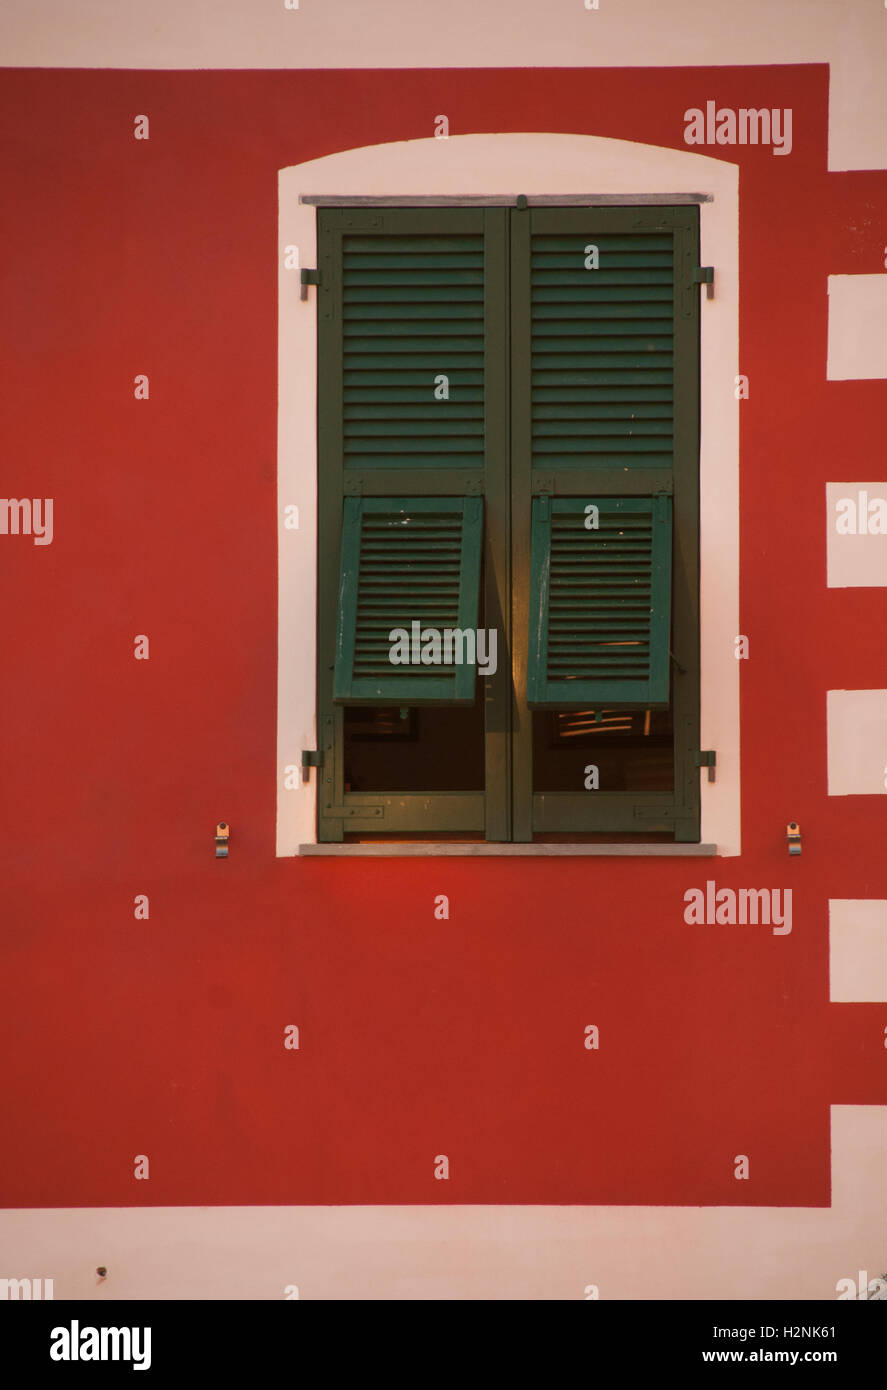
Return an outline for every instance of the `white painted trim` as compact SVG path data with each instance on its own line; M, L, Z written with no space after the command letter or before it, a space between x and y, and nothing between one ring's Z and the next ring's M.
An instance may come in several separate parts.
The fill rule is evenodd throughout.
M414 195L364 196L360 197L330 194L313 195L302 194L299 202L319 207L484 207L493 206L516 207L516 199L507 195ZM525 195L528 207L575 207L624 206L626 196L609 194L563 194L559 195ZM703 193L639 193L632 195L632 206L656 206L693 205L712 201L712 194Z
M693 69L666 114L679 139L685 106L722 97L717 70L760 65L765 81L774 65L830 64L828 169L865 170L887 167L887 26L881 0L806 0L802 8L786 0L704 0L636 1L627 5L605 0L591 12L578 0L539 5L538 0L510 0L507 9L488 0L448 0L445 24L436 6L401 0L368 6L364 0L303 1L297 10L286 9L282 0L258 6L234 0L151 0L149 25L142 7L105 0L4 0L0 10L0 50L9 67L146 70L337 70L347 69L422 70L429 131L436 112L447 112L455 129L464 113L445 76L450 69L588 69L582 80L594 85L596 69L619 68L656 70ZM741 102L755 101L760 80L744 75ZM648 78L627 72L622 77L629 95L646 85ZM400 85L396 77L389 83L389 99L395 118ZM315 131L324 127L309 107L303 117ZM805 124L797 112L796 132Z
M739 404L734 394L738 346L738 170L734 164L704 155L597 137L536 133L431 138L353 149L279 171L279 296L278 541L279 605L278 624L277 855L289 857L316 840L316 769L292 791L285 788L285 767L299 767L302 749L317 748L315 703L317 466L316 415L317 361L315 293L302 301L298 271L284 269L284 247L298 245L301 267L316 266L316 211L302 197L496 196L504 198L574 195L576 188L592 186L630 203L637 194L709 191L714 199L701 205L701 260L716 267L716 297L701 299L701 521L702 747L717 750L717 781L701 780L703 841L717 845L722 856L740 852L739 663L733 654L739 611ZM299 506L300 530L284 530L284 507Z
M831 1207L706 1206L392 1205L24 1209L0 1211L1 1277L53 1278L55 1300L283 1300L287 1286L298 1286L300 1300L585 1300L587 1284L597 1285L601 1300L836 1300L839 1279L881 1275L887 1266L880 1213L887 1209L887 1106L831 1106ZM779 1158L751 1152L750 1180L734 1184L752 1201L758 1168ZM108 1269L105 1281L94 1274L99 1263ZM732 1171L732 1148L722 1161Z
M887 744L884 737L884 730L887 723L887 688L865 688L832 690L826 691L828 796L884 796L887 791Z
M828 317L826 380L882 380L887 378L887 339L884 328L887 317L887 275L881 269L876 273L827 275Z
M829 1001L843 1003L887 1003L887 901L880 899L829 899Z

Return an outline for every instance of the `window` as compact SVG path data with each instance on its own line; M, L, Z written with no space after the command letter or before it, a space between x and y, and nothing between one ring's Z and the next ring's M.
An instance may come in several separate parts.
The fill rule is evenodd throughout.
M691 842L699 840L699 469L698 207L322 208L318 212L318 489L318 726L323 757L318 808L319 841L377 837L511 841L637 838Z

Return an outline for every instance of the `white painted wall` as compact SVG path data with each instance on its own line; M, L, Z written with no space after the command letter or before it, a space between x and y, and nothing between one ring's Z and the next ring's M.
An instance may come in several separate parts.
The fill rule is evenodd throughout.
M870 899L837 899L829 901L830 987L829 999L833 1002L887 1002L887 901Z
M828 306L828 354L827 379L834 380L887 378L887 273L874 274L832 275L827 276Z
M887 776L887 689L863 689L859 690L832 690L827 692L827 756L829 796L866 795L884 795Z
M827 539L827 587L882 587L887 585L887 530L881 531L882 518L887 512L887 480L826 483ZM838 530L839 520L843 530ZM852 502L852 510L846 506ZM855 531L849 529L851 523Z
M739 539L738 410L733 386L738 369L738 171L734 164L699 154L589 136L531 133L427 138L351 150L282 170L279 179L279 408L278 453L279 515L278 855L295 855L299 844L316 842L316 777L287 790L286 769L300 766L302 748L316 748L315 661L317 443L316 438L316 297L301 300L298 271L285 269L285 247L298 245L302 266L316 265L316 208L299 201L309 195L378 196L551 196L588 193L623 195L700 192L713 195L701 208L701 263L716 266L716 297L701 297L701 669L702 747L718 750L717 781L702 780L702 841L717 844L721 855L740 853L739 663L733 656L739 609ZM299 506L300 530L284 527L285 507Z

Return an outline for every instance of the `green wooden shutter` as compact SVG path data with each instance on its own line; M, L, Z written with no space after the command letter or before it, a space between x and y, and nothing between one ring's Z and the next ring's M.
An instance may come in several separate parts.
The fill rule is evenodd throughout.
M479 615L483 498L362 498L345 498L333 699L338 703L423 705L472 704L475 698L476 664L468 662L469 648L465 634L470 632L472 653ZM432 629L441 635L440 664L421 661L422 634ZM403 631L416 662L392 664L391 655L395 630ZM447 631L452 635L449 651L445 645ZM438 655L429 649L428 658Z
M651 232L534 234L531 246L532 359L532 464L539 469L671 467L673 458L674 269L673 232L665 229ZM598 268L585 268L593 256L588 247L596 247Z
M318 735L324 758L318 801L318 835L324 841L352 834L469 834L503 840L509 832L507 744L510 707L510 635L509 578L507 482L508 281L507 212L505 208L335 207L318 212ZM473 664L403 667L391 664L389 632L415 623L445 632L497 628L499 663L495 674L479 677ZM396 758L367 771L351 705L420 709L411 716L412 776L403 780ZM465 730L470 747L464 760L451 755L453 729Z
M532 512L528 704L532 707L618 706L665 707L669 701L672 517L670 496L644 498L534 498ZM589 504L598 508L597 529L586 528Z
M484 360L485 338L484 281L484 236L482 227L475 234L435 235L344 235L342 244L343 388L343 449L345 470L482 468L484 464ZM446 376L449 396L434 399L432 382Z

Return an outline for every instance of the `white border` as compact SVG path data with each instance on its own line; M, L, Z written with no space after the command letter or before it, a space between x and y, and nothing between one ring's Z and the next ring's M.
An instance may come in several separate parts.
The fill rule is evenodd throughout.
M53 1278L55 1300L210 1299L284 1299L287 1286L296 1285L302 1300L586 1300L586 1286L596 1284L601 1300L746 1300L769 1299L836 1300L836 1282L865 1270L871 1279L887 1271L883 1219L877 1219L887 1208L887 1106L831 1106L831 1207L766 1207L753 1205L759 1178L780 1168L779 1140L745 1149L740 1126L735 1142L717 1161L746 1205L712 1207L459 1205L186 1207L31 1209L0 1211L1 1278ZM732 1181L734 1150L745 1150L750 1160L748 1181ZM428 1188L437 1188L428 1155ZM97 1279L96 1266L107 1267L107 1280Z
M677 138L682 131L684 106L722 97L716 68L821 63L830 65L828 170L867 170L887 167L887 17L880 0L806 0L801 12L794 0L725 0L672 0L667 6L643 0L628 5L602 0L597 10L586 10L582 0L559 0L545 7L531 0L448 0L445 24L436 5L417 6L416 0L386 0L383 7L360 0L302 0L299 10L285 10L283 0L260 6L230 0L152 0L148 25L142 7L105 0L46 0L4 0L0 8L0 49L6 66L44 68L279 70L423 69L429 126L436 112L448 111L455 127L461 116L460 104L445 79L446 69L587 68L591 84L597 68L700 68L699 76L686 79L687 98L676 101L671 113ZM642 89L648 79L642 74L624 79ZM802 138L804 119L796 112L796 139ZM317 127L308 107L303 121Z
M598 137L539 133L514 133L424 139L357 148L279 171L278 649L277 856L295 856L300 843L316 843L316 776L287 790L286 767L300 768L302 750L317 748L315 695L317 471L316 403L317 363L315 292L302 301L298 270L285 268L287 246L298 246L301 267L316 266L316 208L299 202L302 195L385 196L463 196L572 195L589 192L625 195L703 191L714 196L701 206L701 263L715 265L715 298L701 298L701 747L717 750L717 778L713 784L702 774L702 841L716 844L722 856L740 853L739 662L733 657L739 610L739 531L738 403L734 391L738 346L738 167L728 162L699 154ZM299 507L299 531L284 529L285 507Z

